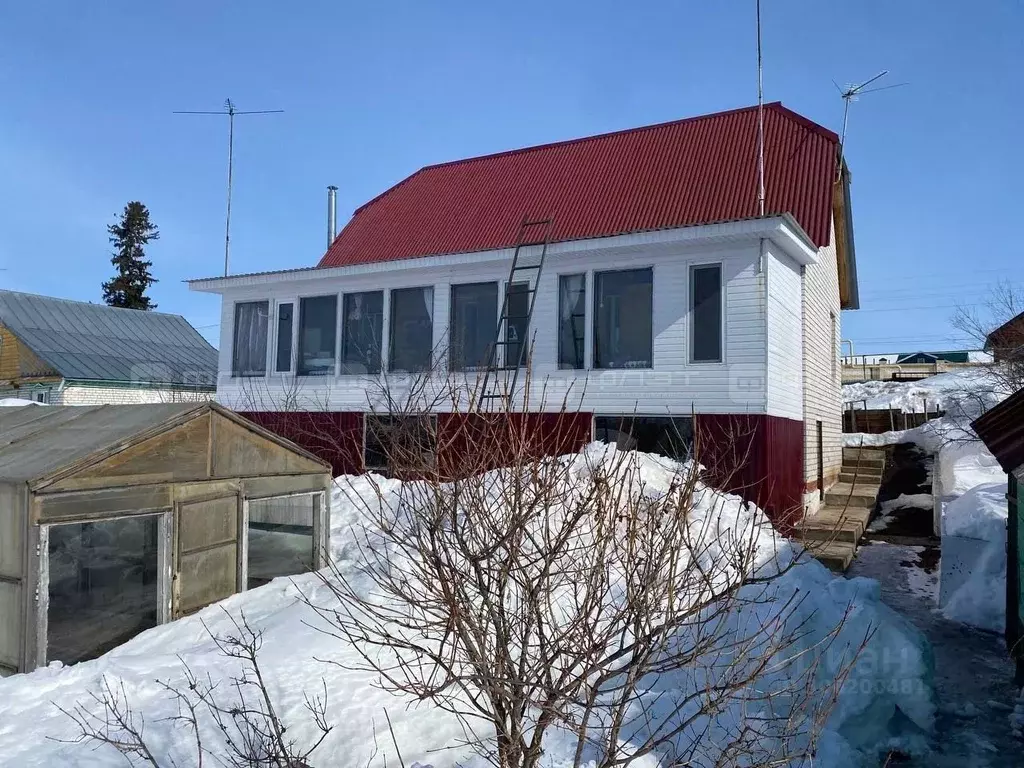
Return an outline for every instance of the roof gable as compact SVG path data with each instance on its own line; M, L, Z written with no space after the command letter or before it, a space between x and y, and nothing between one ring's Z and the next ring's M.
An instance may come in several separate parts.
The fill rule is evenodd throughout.
M0 291L0 322L40 359L64 378L82 380L176 384L215 383L218 362L216 350L180 315L124 309L9 291Z
M752 218L756 215L757 159L757 111L754 107L425 167L359 208L320 261L321 268L511 247L523 217L555 217L552 241L559 242ZM829 243L838 136L777 103L765 105L766 214L791 214L819 248Z

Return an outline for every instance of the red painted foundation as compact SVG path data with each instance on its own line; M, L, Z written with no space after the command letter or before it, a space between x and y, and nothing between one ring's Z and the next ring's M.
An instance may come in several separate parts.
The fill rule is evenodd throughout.
M779 529L788 534L801 517L804 486L804 429L801 421L763 415L733 415L699 414L694 417L694 440L699 462L708 469L707 481L763 508ZM496 468L513 462L510 445L524 446L529 456L552 455L574 452L591 440L593 413L533 413L502 417L503 425L487 414L437 414L437 461L442 477L463 477L467 471ZM335 475L363 473L364 413L355 412L248 412L241 415L293 441L332 464ZM517 434L518 440L502 440L501 434Z

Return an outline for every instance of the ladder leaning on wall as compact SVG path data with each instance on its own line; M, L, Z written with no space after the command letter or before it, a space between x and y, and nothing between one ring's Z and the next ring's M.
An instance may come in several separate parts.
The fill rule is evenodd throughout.
M550 243L555 221L553 215L546 218L532 220L528 217L524 217L518 232L508 278L506 283L494 342L488 350L486 366L477 404L482 408L487 401L507 397L510 403L514 395L521 366L528 360L529 338L510 338L510 320L522 324L517 326L529 329L548 247ZM525 294L528 298L526 315L510 315L509 296ZM539 257L535 259L526 257L524 249L540 247ZM515 360L508 359L510 347L519 350ZM514 288L525 280L528 286L525 291ZM499 372L510 372L511 375L501 376Z

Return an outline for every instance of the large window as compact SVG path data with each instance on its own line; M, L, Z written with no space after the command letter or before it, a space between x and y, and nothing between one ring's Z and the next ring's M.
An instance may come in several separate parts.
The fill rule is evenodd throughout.
M298 376L334 375L337 319L337 296L326 296L300 299L298 362Z
M343 316L341 370L343 374L380 374L381 368L383 319L383 291L358 293L345 294L343 301Z
M232 376L262 376L266 374L267 358L267 341L269 310L269 301L236 302L234 312L234 326L232 360Z
M145 516L95 522L53 525L48 528L48 568L47 661L58 660L67 664L97 657L158 622L158 516Z
M586 278L584 274L562 275L559 279L559 307L558 352L559 369L583 369L585 365L585 286Z
M276 359L275 372L289 372L291 368L293 322L293 303L278 304L277 338L276 343Z
M691 356L692 362L722 362L722 321L721 266L716 265L691 266L690 277Z
M433 290L430 286L423 288L399 289L391 291L389 370L396 372L413 372L429 370L432 362L433 332Z
M498 297L498 283L490 282L451 286L450 348L449 363L451 370L472 370L486 366L497 333Z
M317 497L313 495L291 496L248 501L248 573L247 588L251 589L262 585L277 577L298 574L312 570L314 561L314 514Z
M632 369L652 367L652 293L653 271L649 269L595 273L594 368Z

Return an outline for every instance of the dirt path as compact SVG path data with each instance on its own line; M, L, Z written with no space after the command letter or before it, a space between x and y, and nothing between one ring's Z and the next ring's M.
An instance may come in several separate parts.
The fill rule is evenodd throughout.
M1024 743L1012 737L1008 717L1018 695L1012 679L1013 668L1002 637L946 620L935 608L938 578L938 561L936 548L874 541L863 545L847 573L848 577L865 576L880 581L883 600L918 627L931 643L934 654L938 708L933 753L924 759L907 760L893 759L890 765L928 768L1000 768L1024 765Z

